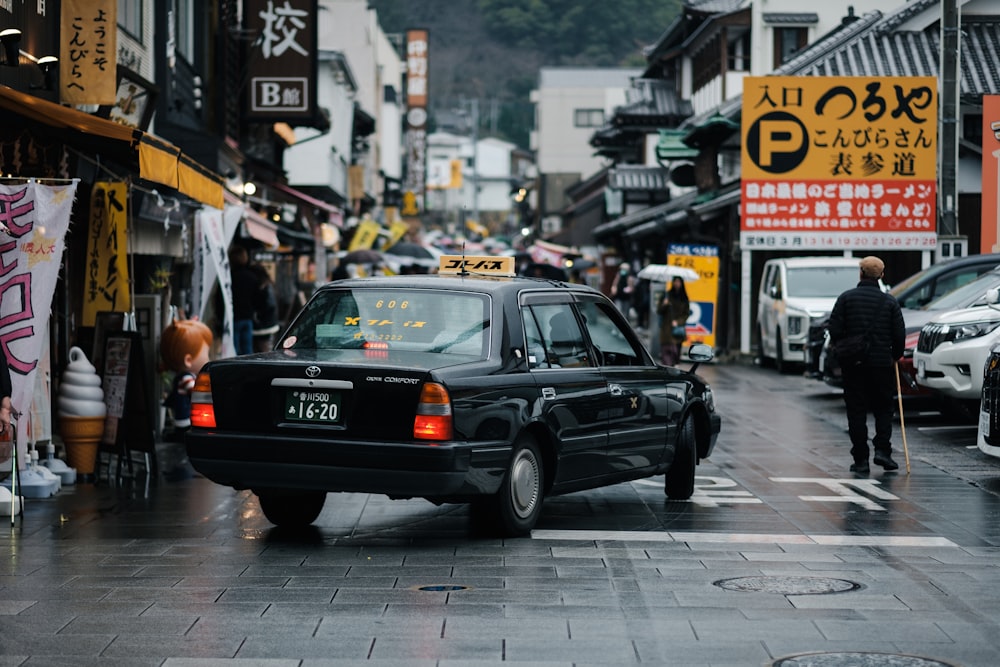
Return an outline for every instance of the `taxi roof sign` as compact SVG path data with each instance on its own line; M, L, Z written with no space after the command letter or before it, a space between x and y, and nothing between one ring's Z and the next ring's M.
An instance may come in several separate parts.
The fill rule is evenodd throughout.
M484 256L462 255L442 255L439 259L439 274L471 274L501 276L515 276L515 262L513 256Z

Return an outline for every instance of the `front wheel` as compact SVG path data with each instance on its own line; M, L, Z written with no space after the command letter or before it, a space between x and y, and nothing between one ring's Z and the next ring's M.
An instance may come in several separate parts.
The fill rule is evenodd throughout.
M273 490L256 491L262 512L269 521L276 526L291 527L303 527L311 524L320 514L325 503L326 492Z
M522 436L515 444L513 454L499 491L495 495L474 503L473 510L474 521L485 521L503 537L513 537L527 534L534 527L540 514L543 498L544 467L538 444L529 436Z
M697 460L696 447L696 431L693 417L689 415L684 420L677 441L674 459L665 476L665 492L667 497L672 500L687 500L692 496L694 489L695 473Z

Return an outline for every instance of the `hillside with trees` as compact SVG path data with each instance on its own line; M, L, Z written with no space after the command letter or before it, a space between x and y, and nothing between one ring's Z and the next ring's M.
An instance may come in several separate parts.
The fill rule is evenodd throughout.
M445 119L450 113L468 108L470 100L478 99L480 133L507 139L527 149L533 114L528 93L537 86L539 67L547 66L618 67L643 67L642 48L654 42L681 10L679 0L468 0L369 0L369 5L377 10L382 27L388 34L401 34L412 28L428 29L430 36L430 101L432 118Z

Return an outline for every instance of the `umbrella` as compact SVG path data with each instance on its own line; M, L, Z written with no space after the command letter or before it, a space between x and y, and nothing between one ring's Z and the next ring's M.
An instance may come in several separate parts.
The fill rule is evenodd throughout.
M436 259L437 255L432 250L427 247L417 243L401 241L394 244L384 251L388 254L419 259Z
M371 249L362 248L348 252L340 258L340 263L345 264L378 264L384 261L383 255L378 251Z
M675 277L680 277L686 281L693 281L698 280L699 274L694 270L682 267L662 264L649 264L641 269L637 275L641 279L645 279L657 282L669 282Z
M519 273L519 275L554 280L567 281L568 277L565 270L559 267L549 264L536 262L527 264Z

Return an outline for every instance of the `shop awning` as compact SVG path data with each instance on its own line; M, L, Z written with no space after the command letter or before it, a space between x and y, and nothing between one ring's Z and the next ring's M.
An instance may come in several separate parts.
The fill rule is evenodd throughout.
M325 212L329 214L329 221L339 227L343 227L343 213L342 209L335 205L312 196L295 188L279 183L273 183L275 188L308 205Z
M272 249L276 248L280 245L277 233L277 225L267 219L262 215L245 204L239 197L227 190L224 190L224 200L227 205L240 207L243 211L242 221L246 234Z
M223 182L221 177L181 152L179 148L146 132L88 114L0 85L0 111L15 113L27 121L63 130L87 140L88 147L98 154L105 155L136 170L141 179L171 187L199 202L220 209L224 207Z

